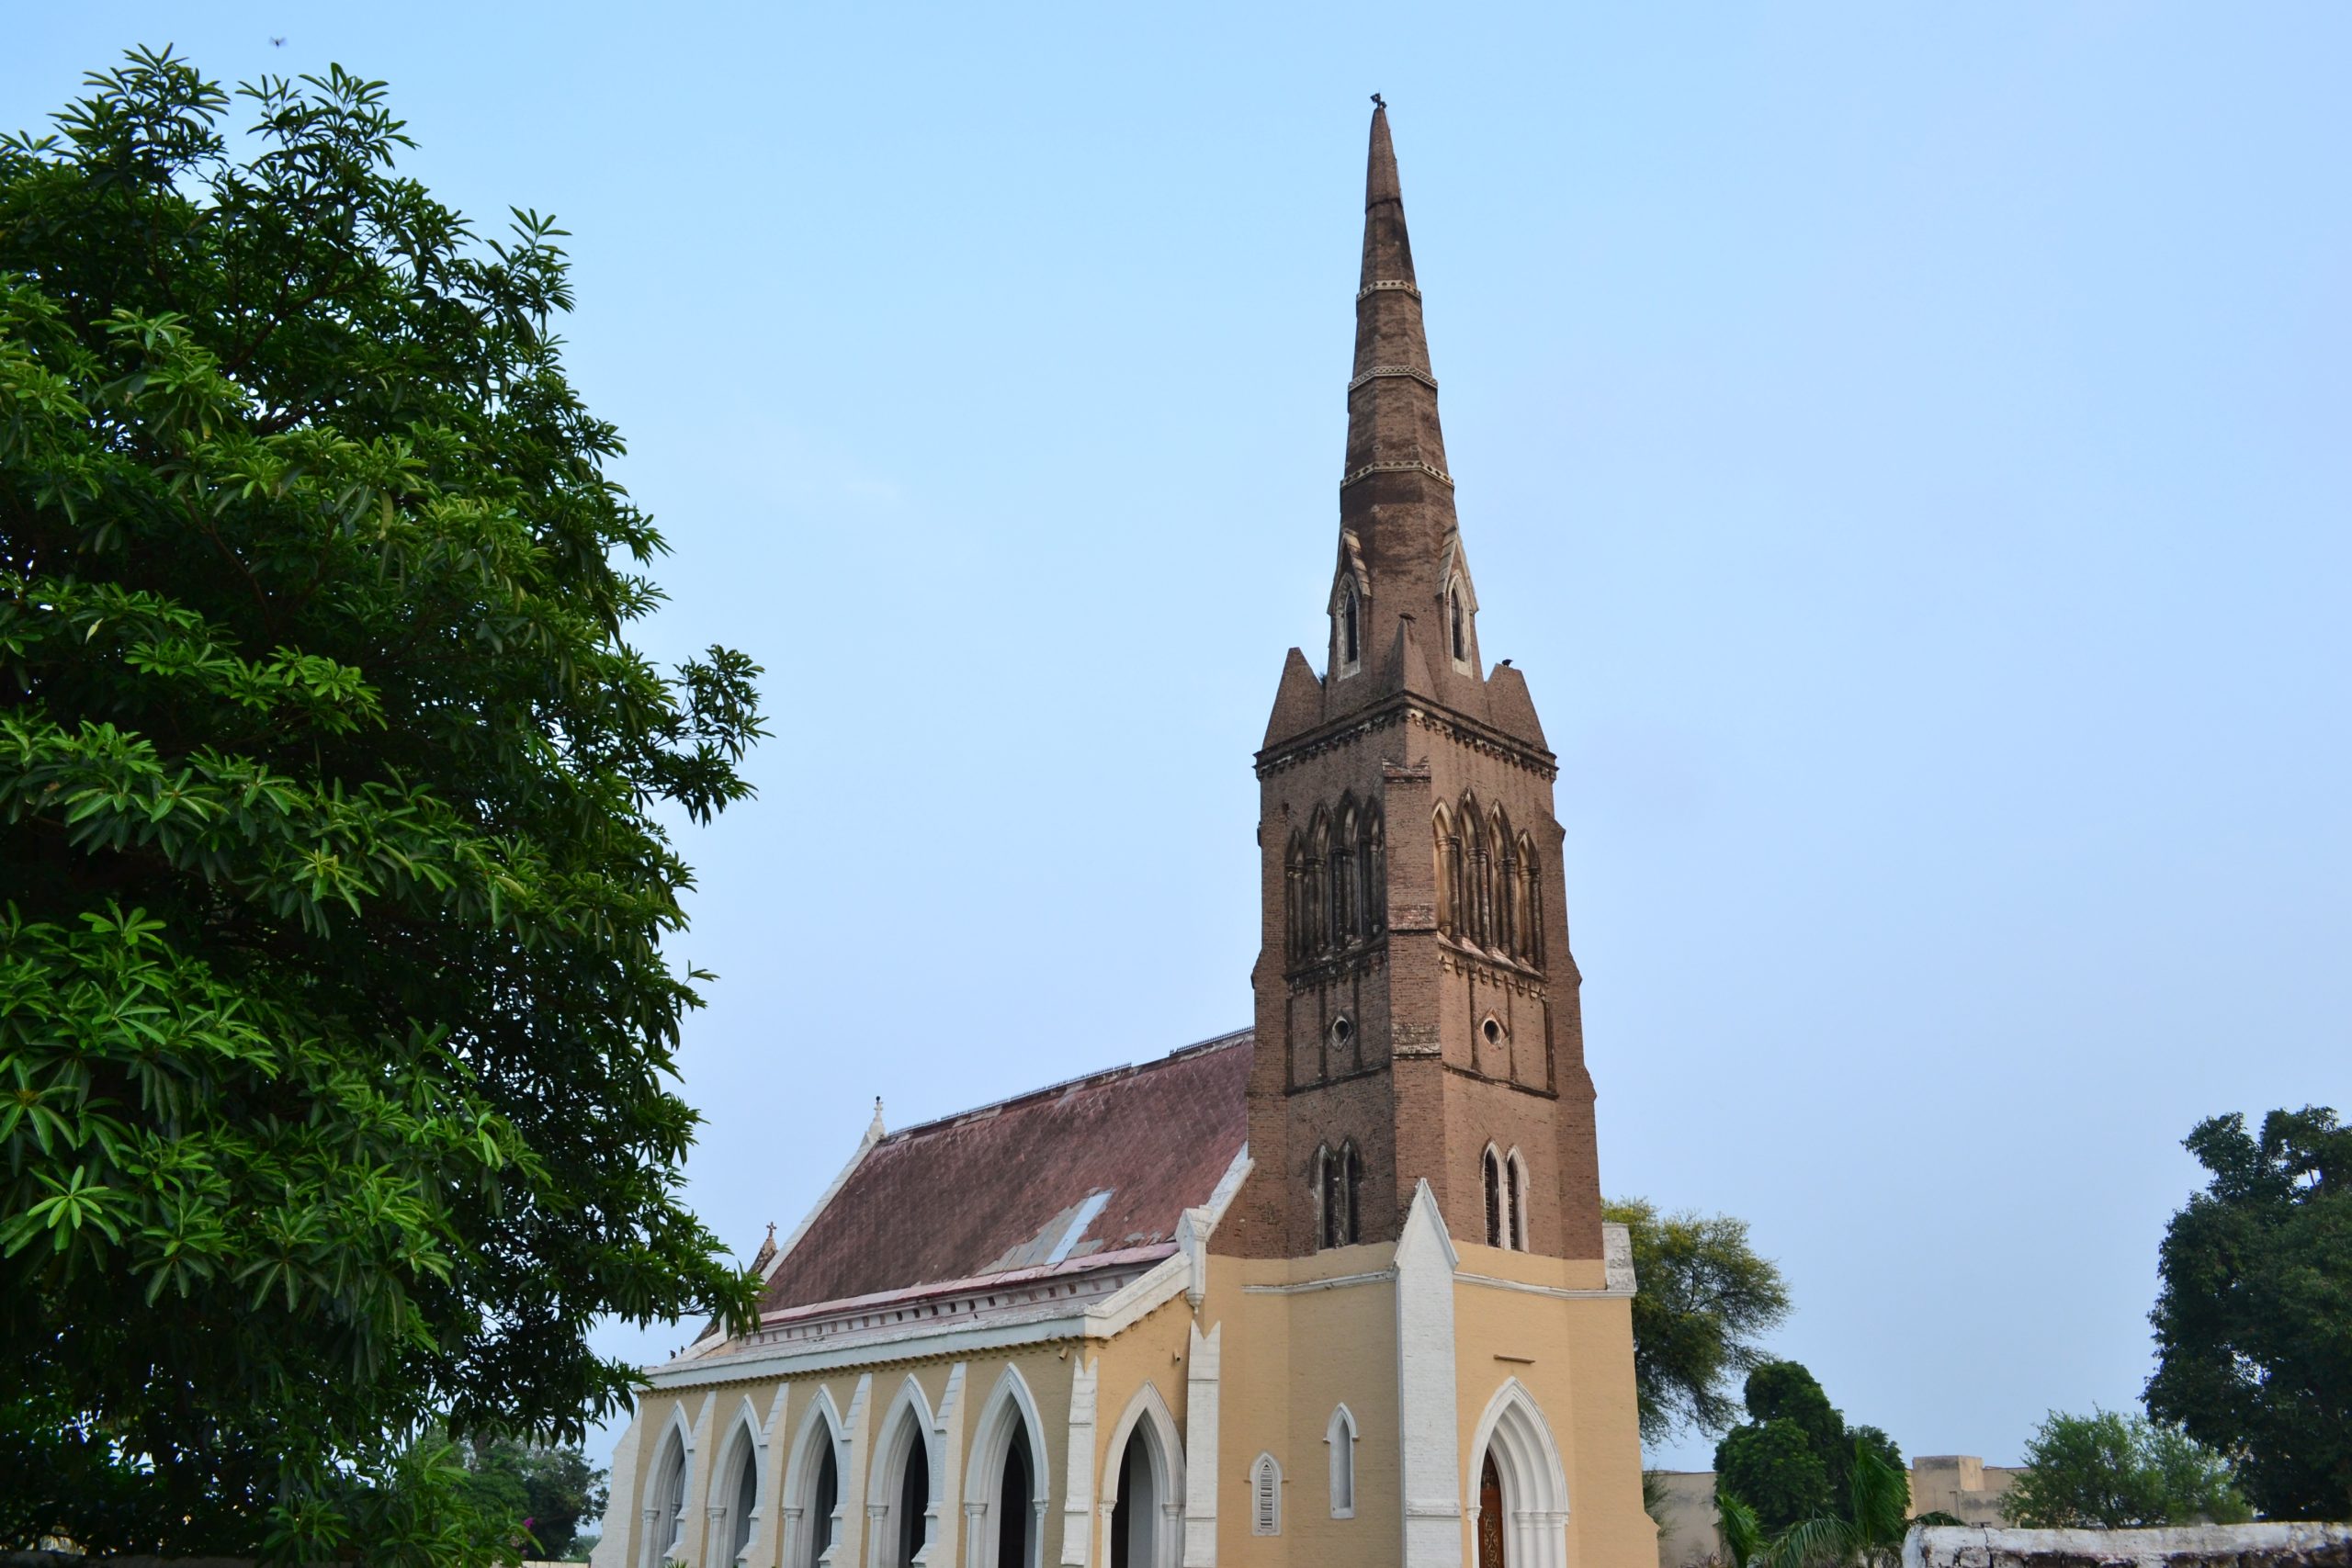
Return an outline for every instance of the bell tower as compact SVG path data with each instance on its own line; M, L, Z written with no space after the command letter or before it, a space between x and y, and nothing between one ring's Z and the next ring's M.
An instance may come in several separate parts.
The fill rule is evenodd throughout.
M1453 1237L1563 1258L1602 1257L1591 1081L1583 1064L1577 968L1569 949L1553 783L1556 773L1523 677L1507 662L1488 671L1478 646L1478 601L1459 526L1387 116L1378 106L1372 116L1362 266L1326 654L1319 673L1298 649L1289 650L1256 769L1261 784L1262 943L1253 975L1257 1044L1248 1113L1253 1172L1228 1221L1244 1257L1296 1257L1331 1247L1396 1240L1418 1182L1428 1180Z

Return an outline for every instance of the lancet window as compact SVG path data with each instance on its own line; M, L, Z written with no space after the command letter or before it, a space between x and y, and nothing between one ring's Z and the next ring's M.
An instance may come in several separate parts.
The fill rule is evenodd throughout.
M1292 832L1285 850L1285 889L1288 956L1295 966L1349 951L1382 935L1385 925L1385 833L1378 806L1343 795L1335 810L1317 807L1305 829Z
M1528 1249L1526 1213L1527 1181L1523 1159L1515 1148L1505 1156L1489 1144L1482 1156L1487 1246L1521 1252Z
M1360 1238L1358 1206L1362 1170L1361 1156L1351 1139L1335 1149L1327 1145L1317 1148L1316 1167L1320 1227L1319 1246L1327 1248L1354 1245Z
M1439 929L1448 939L1492 956L1531 967L1542 966L1543 933L1540 864L1531 834L1515 830L1500 807L1486 807L1467 794L1460 801L1438 805L1432 818Z

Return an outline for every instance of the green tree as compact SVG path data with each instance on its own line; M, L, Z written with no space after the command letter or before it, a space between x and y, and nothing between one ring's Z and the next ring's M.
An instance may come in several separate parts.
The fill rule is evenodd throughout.
M1663 1441L1685 1427L1718 1433L1737 1418L1740 1405L1726 1385L1765 1362L1758 1339L1783 1321L1791 1309L1787 1290L1776 1264L1754 1253L1744 1221L1685 1211L1663 1214L1644 1199L1633 1198L1606 1203L1604 1218L1627 1225L1639 1290L1632 1308L1641 1434L1646 1442Z
M1900 1473L1905 1467L1894 1439L1874 1427L1849 1427L1808 1370L1792 1361L1769 1361L1750 1371L1743 1393L1749 1420L1726 1433L1715 1450L1716 1485L1751 1507L1763 1531L1775 1537L1804 1521L1831 1516L1838 1505L1854 1495L1856 1453L1866 1452Z
M2134 1528L2199 1522L2241 1522L2252 1513L2235 1487L2227 1461L2176 1427L2141 1417L2095 1409L2088 1416L2051 1412L2029 1440L2022 1472L2001 1502L2003 1516L2012 1523L2037 1528Z
M518 1519L535 1558L562 1561L577 1543L582 1524L600 1518L606 1502L606 1472L592 1467L578 1446L539 1445L503 1437L477 1437L458 1446L469 1477L468 1491L484 1509Z
M2200 1122L2184 1142L2211 1179L2171 1221L2159 1253L2160 1294L2153 1314L2159 1363L2144 1392L2149 1412L2233 1460L2239 1483L2254 1506L2271 1518L2352 1518L2352 1134L2327 1107L2267 1114L2257 1141L2236 1113Z
M593 1322L749 1314L752 1287L678 1199L696 1116L665 1084L696 980L668 954L689 875L671 836L751 793L737 766L761 728L751 662L722 648L665 673L624 640L661 595L642 572L662 541L606 471L622 446L568 385L551 321L573 303L557 228L529 212L491 243L391 165L408 141L378 85L343 73L222 91L182 61L141 51L57 117L55 135L0 140L0 1384L11 1541L54 1530L95 1550L344 1557L440 1529L481 1546L448 1450L413 1440L443 1411L454 1428L570 1440L631 1397L635 1371L589 1348ZM254 134L232 157L221 123L235 100Z

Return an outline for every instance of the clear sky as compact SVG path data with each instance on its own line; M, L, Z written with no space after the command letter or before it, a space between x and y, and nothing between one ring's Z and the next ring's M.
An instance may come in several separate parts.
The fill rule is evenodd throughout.
M1775 1344L1906 1449L2010 1461L2046 1409L2132 1405L2147 1370L2156 1241L2198 1175L2177 1141L2204 1114L2352 1100L2352 743L2346 728L2352 572L2352 11L2337 5L1218 6L86 5L14 7L0 52L0 122L33 126L127 44L175 42L220 78L345 66L387 80L422 146L408 169L482 220L526 205L564 219L578 268L571 362L592 403L632 439L620 476L673 541L657 652L726 639L762 660L775 735L751 764L763 795L685 843L702 881L680 957L721 974L686 1037L684 1091L707 1114L690 1198L748 1256L771 1219L789 1228L850 1151L881 1094L897 1126L1246 1024L1255 942L1254 750L1286 647L1322 647L1358 251L1367 94L1390 102L1487 652L1526 670L1554 746L1608 1191L1738 1214L1787 1272L1798 1310ZM684 1340L667 1329L608 1343L647 1356ZM1657 1457L1703 1467L1703 1439Z

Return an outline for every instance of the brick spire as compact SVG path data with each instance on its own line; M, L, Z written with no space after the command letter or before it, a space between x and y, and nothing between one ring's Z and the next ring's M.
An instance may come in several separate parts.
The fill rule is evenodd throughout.
M1355 547L1369 581L1370 622L1363 629L1372 649L1385 651L1396 638L1400 616L1414 620L1412 638L1433 661L1442 685L1453 686L1455 671L1439 652L1452 636L1444 597L1450 559L1460 571L1453 482L1447 466L1438 403L1388 118L1376 96L1370 130L1362 267L1340 507L1343 543ZM1476 669L1465 631L1465 666Z

